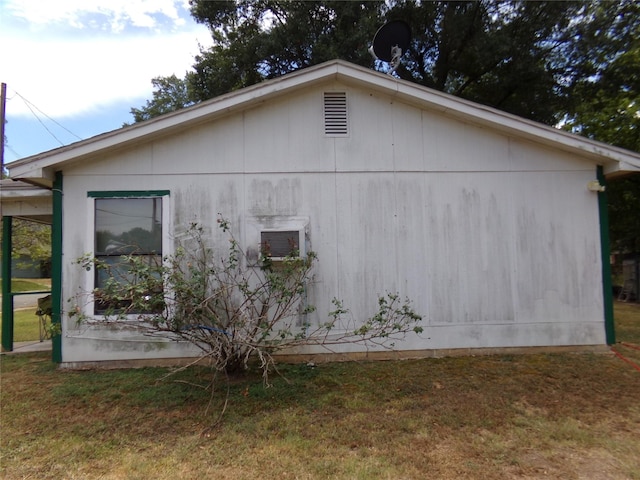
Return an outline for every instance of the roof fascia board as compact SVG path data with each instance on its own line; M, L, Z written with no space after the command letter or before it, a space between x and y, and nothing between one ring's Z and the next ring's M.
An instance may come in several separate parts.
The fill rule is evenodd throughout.
M618 176L626 174L636 174L640 173L640 168L637 164L633 164L626 162L623 161L619 162L610 162L603 165L603 172L607 177L611 177Z
M31 164L25 164L26 168L19 174L12 172L9 164L7 167L11 173L11 180L20 181L40 188L49 189L53 188L53 178L55 174L50 168L42 168L41 163L37 161Z

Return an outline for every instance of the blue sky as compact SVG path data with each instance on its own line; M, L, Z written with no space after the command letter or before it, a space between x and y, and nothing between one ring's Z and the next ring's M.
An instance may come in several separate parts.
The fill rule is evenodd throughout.
M209 46L212 40L205 26L195 24L189 13L187 0L0 0L0 43L3 47L0 63L0 82L7 83L5 162L9 162L122 127L123 122L131 122L130 108L142 106L152 93L151 79L157 76L182 75L189 70L201 46Z

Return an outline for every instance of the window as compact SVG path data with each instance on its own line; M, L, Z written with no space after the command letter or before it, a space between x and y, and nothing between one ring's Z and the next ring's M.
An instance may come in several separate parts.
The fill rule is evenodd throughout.
M163 252L163 204L161 196L139 197L132 193L125 197L109 197L105 193L94 199L94 255L106 268L95 268L94 286L97 293L94 303L94 313L101 314L110 311L127 309L132 301L124 299L116 301L100 299L99 295L100 289L104 288L107 282L135 283L137 279L129 272L130 266L123 256L135 256L152 266L161 264ZM146 313L143 311L137 310L126 313Z

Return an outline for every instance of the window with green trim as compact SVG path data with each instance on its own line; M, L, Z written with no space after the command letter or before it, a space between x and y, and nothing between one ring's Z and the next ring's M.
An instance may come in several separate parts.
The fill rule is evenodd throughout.
M150 267L159 266L162 261L162 241L163 237L162 212L162 197L132 197L118 198L98 197L94 199L95 237L95 245L94 254L101 268L95 268L95 294L94 309L96 314L118 311L130 313L147 313L153 310L130 309L133 300L125 298L107 300L99 294L112 282L134 286L138 280L130 272L132 259L146 263Z

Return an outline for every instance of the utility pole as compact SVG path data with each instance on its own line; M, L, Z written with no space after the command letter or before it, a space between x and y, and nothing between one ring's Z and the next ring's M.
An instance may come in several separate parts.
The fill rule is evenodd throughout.
M0 139L1 143L0 148L0 180L4 175L4 158L5 136L5 127L6 105L6 83L1 83L0 96Z

